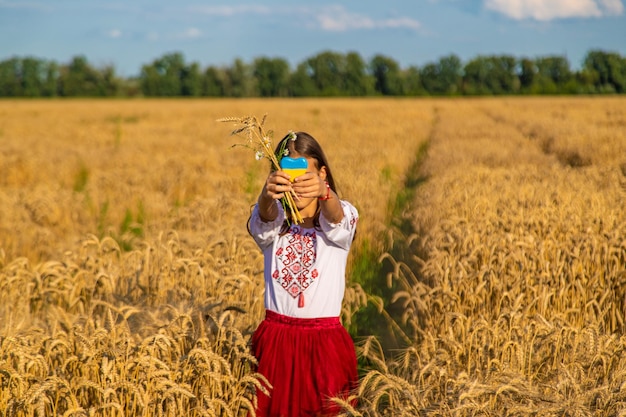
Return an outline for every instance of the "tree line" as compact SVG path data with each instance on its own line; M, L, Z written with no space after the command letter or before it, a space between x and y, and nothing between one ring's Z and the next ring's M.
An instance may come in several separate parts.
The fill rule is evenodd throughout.
M546 56L535 58L518 58L508 55L480 55L464 63L454 53L420 67L414 66L403 68L393 58L379 54L367 61L355 52L343 53L324 51L301 62L294 68L283 58L258 57L249 64L238 58L229 66L208 66L204 68L196 62L187 63L180 52L168 53L143 66L138 76L125 78L117 75L113 66L95 67L82 55L76 56L67 64L31 57L13 57L0 62L0 97L308 97L331 96L441 96L575 94L622 94L626 92L626 58L614 52L591 50L586 54L581 70L572 70L566 56Z

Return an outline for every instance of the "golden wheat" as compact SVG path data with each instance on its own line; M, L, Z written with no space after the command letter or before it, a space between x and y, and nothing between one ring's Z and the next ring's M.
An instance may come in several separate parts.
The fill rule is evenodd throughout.
M410 249L402 258L390 251L379 258L387 273L378 285L393 285L396 293L387 300L367 293L356 283L349 282L341 319L348 325L362 306L372 303L389 322L405 348L390 355L375 334L357 343L363 374L355 408L345 399L333 399L350 416L588 415L598 417L622 415L626 405L626 238L625 195L626 116L623 98L504 98L455 100L284 100L0 101L3 114L0 196L0 410L11 416L156 416L160 415L231 416L254 415L255 391L267 386L249 351L250 336L263 315L262 256L246 232L245 223L269 167L230 146L232 142L214 120L226 114L269 114L278 131L306 130L320 140L329 156L341 195L354 202L361 214L354 254L366 243L380 253L402 240ZM406 181L418 148L429 145L419 173L424 180L399 214L413 226L409 237L390 227L390 202Z
M419 253L426 253L417 277L392 259L390 269L399 289L395 298L412 312L401 317L412 330L422 366L412 366L401 356L390 372L431 392L439 383L432 376L446 374L447 395L440 390L425 409L446 413L452 399L456 415L515 413L549 415L609 415L625 405L623 396L612 394L612 377L624 381L622 373L623 327L626 288L624 284L626 219L622 208L624 195L618 179L626 142L623 134L572 123L580 114L582 103L560 100L533 101L516 99L499 108L484 100L440 104L438 113L441 120L452 120L451 113L456 116L455 122L436 126L424 169L430 180L421 188L414 206L416 230L424 230L417 243ZM583 103L594 106L595 112L586 111L586 120L615 115L611 101ZM562 115L562 121L536 127L529 136L525 123L531 124L553 111ZM592 151L590 139L610 143L611 153L604 148ZM391 396L402 387L390 385L384 389ZM535 140L540 137L550 138L550 147ZM470 378L459 386L460 374ZM371 395L382 395L374 388ZM419 310L410 306L426 305ZM592 127L602 123L595 119Z

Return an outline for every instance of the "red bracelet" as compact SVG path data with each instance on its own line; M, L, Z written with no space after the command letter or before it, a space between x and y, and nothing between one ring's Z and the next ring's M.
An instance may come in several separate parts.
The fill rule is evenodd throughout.
M331 189L329 183L326 181L324 181L324 182L326 186L327 192L326 196L317 198L320 200L323 201L329 200L331 197Z

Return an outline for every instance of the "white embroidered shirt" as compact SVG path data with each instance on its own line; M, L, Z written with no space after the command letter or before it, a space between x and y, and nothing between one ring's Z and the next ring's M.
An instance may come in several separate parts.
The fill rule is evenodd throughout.
M345 273L348 254L355 233L358 220L358 211L349 202L341 200L344 216L338 224L329 223L321 213L319 220L319 228L305 228L293 224L285 234L280 233L285 218L282 205L277 201L279 213L276 219L270 222L263 222L259 215L258 206L254 207L250 221L250 229L252 236L264 255L265 305L267 309L286 316L302 318L339 317L345 290Z

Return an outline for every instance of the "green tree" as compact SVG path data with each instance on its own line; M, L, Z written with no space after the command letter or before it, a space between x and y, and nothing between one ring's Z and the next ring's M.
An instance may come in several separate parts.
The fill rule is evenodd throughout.
M418 96L426 94L421 81L420 71L418 67L414 66L411 66L404 71L402 76L403 80L403 85L402 89L405 95L410 96Z
M597 88L595 84L597 80L597 75L594 71L584 67L579 71L574 74L574 75L578 93L589 94L598 93Z
M535 61L537 72L535 82L536 87L535 92L546 94L550 94L561 93L565 91L565 86L573 78L568 61L565 57L555 56L547 56L545 57L537 58Z
M249 97L258 95L252 73L252 67L246 64L239 58L237 58L231 67L226 69L225 90L225 95L232 97Z
M324 51L303 61L291 73L288 62L281 58L257 57L250 66L237 58L230 67L207 67L203 71L197 63L186 64L181 53L167 54L142 67L140 76L127 79L117 77L113 66L93 68L82 54L63 65L31 57L13 57L0 62L0 96L9 97L96 96L137 95L142 93L146 96L217 96L238 97L261 96L265 97L286 96L363 96L375 94L390 95L454 95L462 93L471 95L525 93L530 94L626 93L626 59L618 54L599 50L590 50L580 71L572 71L566 58L559 56L547 56L534 59L524 58L518 61L509 55L478 56L463 65L456 55L445 56L420 68L413 66L403 70L393 58L378 54L366 64L356 51L344 55L336 52Z
M421 72L421 78L423 87L429 94L438 95L454 95L459 93L462 76L462 65L460 59L455 55L449 55L440 59L437 63L430 63L424 66Z
M192 64L184 66L181 72L181 94L184 96L198 97L198 96L202 95L203 86L202 83L202 77L200 67L198 63L192 63Z
M80 96L105 96L108 88L103 78L101 73L90 65L85 57L81 55L75 56L69 64L61 67L59 78L59 92L61 96L69 97Z
M371 94L374 89L372 77L367 72L367 68L365 63L359 54L355 52L349 52L345 57L345 73L343 91L349 96L365 96Z
M278 97L288 95L290 69L287 60L280 58L270 58L262 57L254 60L253 67L253 75L256 81L258 87L259 95L263 97Z
M530 92L532 87L535 82L537 75L537 68L535 64L534 60L527 58L522 58L519 64L519 75L520 87L522 92Z
M22 95L26 97L40 97L42 93L45 76L44 69L44 61L30 57L22 59L21 66L21 83Z
M338 96L344 94L344 79L346 72L346 64L345 57L341 54L329 51L325 51L306 60L304 64L305 66L305 71L310 77L313 82L317 95L326 96Z
M479 56L471 60L465 65L463 78L464 92L467 94L493 94L497 95L506 94L510 94L518 91L519 87L519 81L516 70L517 63L515 58L510 56L503 55L501 56Z
M155 60L149 65L144 65L141 70L140 83L143 94L147 96L178 96L182 95L182 79L185 66L183 55L180 53L169 53Z
M214 66L210 66L206 68L202 78L202 95L212 97L221 97L225 95L224 83L225 75L224 71Z
M45 73L42 88L42 96L47 97L54 97L58 95L58 81L60 76L59 67L57 63L53 61L49 61L45 66L44 71Z
M383 95L402 95L402 81L399 64L391 58L381 55L375 55L370 62L370 70L374 79L374 89L379 93Z
M600 50L592 50L586 56L584 60L584 69L590 73L597 91L602 93L611 92L623 93L626 92L626 59L615 53L607 52Z
M459 93L462 79L462 64L460 58L453 54L440 58L438 65L438 69L442 84L444 89L443 93L450 95L454 95Z
M362 96L370 94L373 90L373 78L368 74L366 64L356 52L351 52L345 55L329 51L324 51L306 60L300 64L292 75L290 83L292 94L296 96Z
M302 62L297 67L295 71L290 75L289 87L291 95L295 97L306 97L318 95L318 91L311 77L309 66L307 62Z
M17 97L22 94L19 74L20 70L20 58L14 57L0 62L0 96L5 97Z
M116 75L114 66L110 65L106 65L99 70L100 74L100 80L101 84L100 88L101 92L101 95L109 97L117 96L120 92L122 83L120 79Z
M487 58L480 56L469 61L464 67L463 90L465 94L476 95L491 94L492 92L488 86L488 79L492 76L490 66Z

